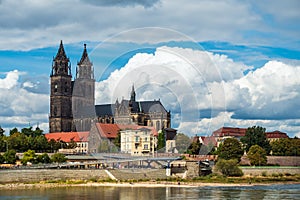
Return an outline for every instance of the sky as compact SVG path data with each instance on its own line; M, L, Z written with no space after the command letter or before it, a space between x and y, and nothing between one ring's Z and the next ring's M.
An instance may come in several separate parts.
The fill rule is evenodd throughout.
M56 54L61 40L63 41L66 53L71 60L73 76L85 42L95 70L96 88L96 104L113 103L118 99L128 99L132 84L136 87L137 100L148 100L159 99L172 114L172 127L188 135L209 135L215 130L223 126L241 127L262 126L269 131L279 130L288 133L289 137L300 136L300 11L300 2L296 0L239 1L235 0L147 0L55 0L51 1L37 0L0 0L0 125L8 133L10 129L38 126L48 133L49 93L49 77L53 58Z

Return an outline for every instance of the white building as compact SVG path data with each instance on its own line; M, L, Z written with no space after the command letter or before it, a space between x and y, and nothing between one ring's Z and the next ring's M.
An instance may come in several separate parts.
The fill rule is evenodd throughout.
M131 129L125 130L120 131L121 137L121 152L125 153L129 153L134 156L147 156L154 155L157 145L157 139L153 130L144 127L135 130Z

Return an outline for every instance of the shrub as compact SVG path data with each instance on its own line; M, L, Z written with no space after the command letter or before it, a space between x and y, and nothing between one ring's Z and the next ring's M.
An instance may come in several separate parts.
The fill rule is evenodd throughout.
M216 169L221 172L224 176L243 176L243 172L242 171L237 165L238 161L235 159L226 160L220 159L216 164Z
M267 172L265 171L263 171L261 175L264 177L268 176L267 175Z

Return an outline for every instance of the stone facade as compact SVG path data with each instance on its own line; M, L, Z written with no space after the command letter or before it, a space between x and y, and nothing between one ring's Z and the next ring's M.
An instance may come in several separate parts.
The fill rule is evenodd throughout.
M95 83L93 65L89 58L85 44L82 56L76 67L76 76L72 82L71 65L69 59L66 55L62 41L61 42L56 57L54 58L50 78L51 85L50 100L49 129L50 133L55 132L84 131L89 131L94 123L100 122L101 123L116 124L135 124L141 126L148 126L155 127L157 131L166 128L170 128L171 120L170 111L166 111L160 100L148 101L136 101L136 94L133 85L129 100L123 99L119 104L118 99L115 104L95 105Z

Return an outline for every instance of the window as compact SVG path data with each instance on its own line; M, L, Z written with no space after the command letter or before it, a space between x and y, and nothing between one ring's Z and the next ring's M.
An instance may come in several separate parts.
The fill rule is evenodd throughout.
M139 142L139 137L137 135L135 138L135 142Z
M147 142L148 138L146 136L144 140L146 141L144 142Z
M59 84L55 83L54 88L54 92L57 92L58 85Z
M148 144L145 144L144 147L145 150L148 150Z

